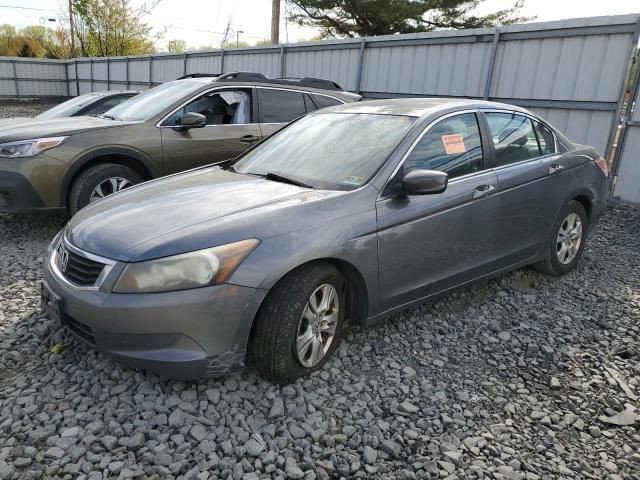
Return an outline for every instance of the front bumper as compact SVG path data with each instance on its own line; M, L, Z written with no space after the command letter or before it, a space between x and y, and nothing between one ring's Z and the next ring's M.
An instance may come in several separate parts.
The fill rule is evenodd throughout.
M61 299L60 320L74 335L97 350L128 366L152 371L164 377L189 380L201 377L218 377L244 369L247 343L252 323L259 306L266 294L265 290L225 284L217 286L174 292L147 294L119 294L106 291L73 288L62 281L52 269L47 258L44 271L44 284Z
M29 181L23 175L13 172L0 172L0 213L18 213L47 210L46 206Z

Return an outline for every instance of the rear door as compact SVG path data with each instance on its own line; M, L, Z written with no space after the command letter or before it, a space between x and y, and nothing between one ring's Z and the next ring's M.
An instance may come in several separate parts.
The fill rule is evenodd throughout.
M317 109L316 105L311 102L304 92L279 88L263 87L256 87L258 99L258 118L263 136L269 136L290 122L301 116L309 112Z
M252 96L253 92L251 88L226 88L212 90L193 99L167 116L161 123L164 174L169 174L213 163L218 163L236 156L261 139L262 135L259 124L255 120L255 113L252 104ZM204 128L180 129L179 120L187 112L195 112L204 115L208 121Z
M449 186L441 194L382 198L377 203L380 295L381 308L385 310L417 300L471 280L491 272L495 256L496 229L499 213L498 185L496 175L487 162L487 151L482 144L479 126L475 112L453 114L429 128L408 155L401 167L405 174L415 169L439 170L449 173Z
M538 254L546 243L549 233L564 200L567 177L561 157L557 152L555 137L547 127L528 116L513 112L495 111L487 111L482 114L486 121L495 158L495 171L500 189L500 220L498 230L497 247L499 255L495 268L504 268L527 260Z

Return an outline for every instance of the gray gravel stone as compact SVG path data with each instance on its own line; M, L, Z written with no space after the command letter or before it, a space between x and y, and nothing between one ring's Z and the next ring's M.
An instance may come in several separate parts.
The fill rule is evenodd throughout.
M297 478L428 479L484 478L530 480L580 478L635 480L640 467L637 403L628 396L640 394L640 340L637 253L640 249L640 209L613 205L589 239L579 269L561 278L547 277L528 267L450 294L428 303L396 314L377 327L363 331L347 324L344 342L324 368L283 388L259 378L252 369L227 379L184 382L166 380L147 372L129 369L88 348L47 319L38 309L42 251L66 220L61 217L0 216L0 479L69 478L100 480L104 478L269 479ZM60 354L49 352L56 342L66 346Z

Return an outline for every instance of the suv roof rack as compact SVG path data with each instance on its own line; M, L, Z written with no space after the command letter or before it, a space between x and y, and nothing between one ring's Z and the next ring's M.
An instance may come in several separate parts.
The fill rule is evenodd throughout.
M222 81L229 80L243 82L254 82L280 84L293 85L329 90L343 90L343 88L335 82L329 80L310 77L299 78L295 77L281 78L270 78L261 73L255 72L229 72L219 76L215 81Z
M192 74L187 74L179 77L175 80L179 80L193 78L199 78L214 77L218 77L222 74L210 73L190 73Z

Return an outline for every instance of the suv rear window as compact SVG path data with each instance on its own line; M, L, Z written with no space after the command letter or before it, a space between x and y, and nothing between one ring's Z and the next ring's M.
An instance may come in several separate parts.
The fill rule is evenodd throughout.
M299 92L274 89L258 88L259 114L259 123L287 123L305 114L306 112L303 94Z

